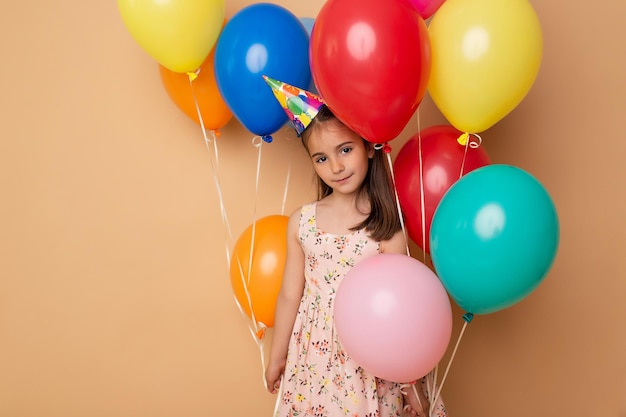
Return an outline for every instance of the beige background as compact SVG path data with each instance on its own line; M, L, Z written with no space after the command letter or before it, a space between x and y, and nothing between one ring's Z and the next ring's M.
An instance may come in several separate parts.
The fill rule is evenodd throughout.
M225 243L229 241L222 223L213 172L220 173L226 209L235 239L256 216L281 213L285 178L291 165L291 182L284 210L287 214L312 197L309 172L300 144L279 135L273 144L263 147L259 194L255 199L256 148L251 145L251 135L234 120L221 131L219 167L214 172L198 126L175 107L162 89L156 63L135 43L122 23L115 1L5 2L0 18L0 103L0 386L0 415L8 417L234 417L271 416L275 398L263 389L259 351L247 329L248 320L235 307L226 266ZM592 416L626 417L626 256L624 115L626 108L626 51L623 47L626 6L619 0L581 1L532 0L544 29L545 52L540 75L522 105L482 136L493 162L516 165L535 175L552 195L560 215L562 238L556 263L544 282L529 298L504 311L476 318L467 329L443 391L452 417ZM313 17L324 1L280 1L298 17ZM445 121L427 97L419 113L422 128ZM417 116L393 144L396 151L417 130ZM251 1L228 0L228 17ZM461 325L461 311L455 310L454 342Z

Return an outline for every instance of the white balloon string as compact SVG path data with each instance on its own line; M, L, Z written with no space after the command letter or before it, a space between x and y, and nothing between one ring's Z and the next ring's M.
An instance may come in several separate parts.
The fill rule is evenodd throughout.
M432 417L432 412L436 409L435 404L438 399L439 399L441 391L443 387L452 363L455 356L460 343L466 328L469 323L466 319L462 328L452 353L445 370L443 377L433 401L431 403L432 405L431 410L430 417Z
M285 214L285 210L286 204L289 188L290 179L292 170L292 158L290 157L288 162L288 166L287 171L284 190L280 213L283 215ZM289 142L291 139L291 135L285 134L286 127L284 127L276 133L275 136L280 135L280 139Z
M427 396L430 403L432 400L434 396L433 391L433 387L434 387L436 383L436 379L434 375L434 372L436 368L432 370L424 377L426 384Z
M203 135L205 146L209 154L209 159L212 174L218 196L218 200L220 207L221 218L225 231L225 249L228 269L230 269L230 248L232 241L232 234L225 207L224 201L218 169L217 160L218 156L216 135L214 131L211 131L212 135L212 140L208 136L203 120L198 101L193 86L194 75L197 76L199 71L189 74L189 81L193 99L199 122ZM213 142L214 155L211 155L211 149L209 145L211 141Z
M420 398L417 392L416 385L421 382L419 380L413 383L409 383L401 384L400 387L400 391L404 396L408 395L404 388L408 388L410 387L412 389L415 396L419 405L422 409L424 408ZM409 409L410 405L408 404L406 405L405 405L403 410L405 411Z
M257 322L252 305L251 297L248 288L242 266L238 257L237 262L244 291L249 308L250 314L250 320L248 327L252 337L258 347L261 360L261 375L263 384L267 389L267 384L264 377L265 365L264 338L265 331L267 327L263 322ZM245 317L246 314L236 296L234 296L235 302L241 314Z
M475 133L472 133L470 136L469 140L468 140L470 148L475 149L481 146L482 142L482 137L479 135ZM474 139L474 140L471 139L475 138Z
M252 307L252 302L250 294L248 288L249 283L246 275L243 270L243 267L240 260L238 256L236 258L238 268L240 275L240 277L246 298L247 303L253 325L256 321L254 314L254 311ZM245 315L244 311L243 311L239 302L238 301L238 306L241 312ZM256 331L258 331L255 324L254 329Z
M214 131L212 131L214 147L214 151L215 163L216 166L219 170L219 155L218 151L217 142L216 136Z
M232 232L225 207L223 194L218 170L219 164L219 156L215 131L211 131L212 141L209 137L205 128L199 105L193 86L193 80L196 78L189 74L189 81L196 110L207 150L209 153L209 159L214 182L216 187L220 209L221 217L225 230L226 239L225 248L227 263L227 270L230 271L231 261L230 247L233 240ZM251 299L240 261L237 259L239 271L250 311L251 319L251 323L248 327L259 350L261 360L262 374L261 372L262 382L266 387L266 381L264 377L265 365L264 338L264 333L266 326L262 323L257 323L252 306ZM242 315L246 315L235 295L235 303ZM210 142L213 142L213 147L214 155L211 154ZM257 170L257 190L258 188L258 168ZM251 241L254 242L254 233ZM251 271L251 262L248 270ZM252 260L252 252L249 259ZM259 161L260 159L260 149L259 151ZM253 244L251 243L251 253Z
M291 159L290 159L286 176L285 185L282 203L281 208L281 215L284 215L285 213L286 202L289 188L289 184L291 175L291 171L292 163Z
M391 155L390 153L386 153L388 163L392 182L396 204L397 213L399 217L401 225L402 230L405 238L405 244L406 254L410 257L410 251L408 243L408 238L403 216L400 203L396 185L395 177Z
M482 138L477 134L468 134L467 139L465 143L465 147L461 167L459 178L461 178L464 174L464 168L466 160L467 154L469 148L474 149L478 148L482 143Z
M282 401L282 396L284 384L284 374L282 375L280 386L277 395L275 406L273 414L274 417L277 417L278 413L278 409L281 399Z
M250 249L249 259L248 274L247 281L249 285L250 281L250 276L252 272L252 266L254 250L254 246L256 230L257 210L258 193L259 189L260 171L262 156L262 149L264 141L262 140L255 143L255 138L253 138L253 145L258 149L257 158L257 164L255 178L255 190L253 210L252 229Z
M413 391L419 405L422 409L424 408L419 396L417 392L417 385L420 384L420 390L421 388L421 381L417 381L416 383L412 384L411 385Z
M426 227L425 204L424 178L423 171L423 161L422 142L420 121L419 112L419 106L417 111L418 147L419 173L420 191L421 223L421 239L423 259L424 264L426 264Z

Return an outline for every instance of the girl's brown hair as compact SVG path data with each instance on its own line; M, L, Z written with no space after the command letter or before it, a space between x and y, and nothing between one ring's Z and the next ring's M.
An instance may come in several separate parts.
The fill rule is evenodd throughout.
M370 213L364 221L350 229L352 230L365 229L375 241L382 241L390 239L397 231L401 230L401 226L389 165L382 150L376 150L373 157L369 161L368 171L359 191L360 196L366 195L370 203ZM327 106L323 106L311 123L302 134L302 142L308 153L307 143L312 132L329 123L343 124L330 110ZM332 193L333 189L316 176L318 184L318 201Z

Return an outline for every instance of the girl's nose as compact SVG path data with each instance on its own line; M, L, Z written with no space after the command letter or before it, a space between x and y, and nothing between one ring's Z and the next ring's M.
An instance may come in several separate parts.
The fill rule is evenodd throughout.
M339 173L343 171L345 167L341 160L337 159L333 159L332 161L331 159L331 168L334 174L335 173Z

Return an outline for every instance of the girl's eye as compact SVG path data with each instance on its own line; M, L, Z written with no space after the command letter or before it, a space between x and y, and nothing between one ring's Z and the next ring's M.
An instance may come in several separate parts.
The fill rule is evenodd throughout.
M346 154L350 152L351 152L352 148L350 147L346 147L341 150L342 155L343 154Z
M321 163L326 161L326 157L322 156L323 157L319 157L314 161L317 163Z

